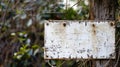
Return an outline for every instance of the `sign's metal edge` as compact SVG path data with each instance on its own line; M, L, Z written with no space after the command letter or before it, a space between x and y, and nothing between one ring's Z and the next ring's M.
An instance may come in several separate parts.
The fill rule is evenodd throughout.
M104 22L110 23L110 22L114 23L113 27L114 26L115 26L115 22L116 21L106 20L101 21L99 20L51 20L44 23L44 31L45 29L45 25L46 23L55 22L59 22L57 23L61 22L68 23L66 21L70 22L68 21L72 22L70 21L75 22L73 21L80 22L89 22L87 23L91 22L89 23L94 22L94 23L97 22L102 22L106 23ZM116 52L114 52L115 54L114 53L115 56L111 58L98 58L100 59L96 58L47 58L45 55L45 48L44 51L44 59L47 60L52 60L50 59L55 60L76 60L83 59L88 60L88 59L101 60L105 60L109 59L113 60L116 59ZM44 37L44 44L45 44L45 36ZM116 30L114 27L115 32ZM44 33L45 34L45 30ZM115 35L114 34L114 36L115 36ZM116 49L116 48L115 47L115 49ZM45 45L44 45L44 46L45 46Z

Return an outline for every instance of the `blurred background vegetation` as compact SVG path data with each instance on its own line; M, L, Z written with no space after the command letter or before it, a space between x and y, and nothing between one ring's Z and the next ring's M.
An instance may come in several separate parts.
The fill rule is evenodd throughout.
M43 25L46 20L89 20L89 4L87 0L70 0L75 2L71 7L69 3L63 3L62 4L63 0L0 0L0 67L55 67L53 66L61 67L91 67L91 62L89 62L89 60L48 60L44 60L43 56L44 49L43 51L44 45L44 27ZM117 43L116 44L117 48L120 48L119 46L120 36L120 25L119 21L118 22L116 26L117 30L116 34L116 39ZM116 15L116 19L119 20L119 15L120 15L119 9L118 7ZM73 8L77 5L77 9ZM120 3L119 3L120 1L118 1L119 5ZM65 1L67 2L67 0Z

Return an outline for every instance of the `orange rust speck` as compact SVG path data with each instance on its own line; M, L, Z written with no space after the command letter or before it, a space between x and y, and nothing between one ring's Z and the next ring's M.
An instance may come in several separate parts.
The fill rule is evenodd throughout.
M96 34L95 25L96 24L92 24L93 29L93 33Z

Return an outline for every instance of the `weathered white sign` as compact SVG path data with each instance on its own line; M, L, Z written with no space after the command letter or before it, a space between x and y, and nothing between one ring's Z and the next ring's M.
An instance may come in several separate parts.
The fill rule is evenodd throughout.
M49 21L45 23L45 41L44 58L47 59L82 59L80 58L87 59L114 59L115 57L115 23L111 21L61 21L57 21L53 20L55 21Z

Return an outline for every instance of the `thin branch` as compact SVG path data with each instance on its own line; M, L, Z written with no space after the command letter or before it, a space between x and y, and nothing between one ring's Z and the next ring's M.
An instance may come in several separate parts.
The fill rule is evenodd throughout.
M120 38L119 38L116 44L116 47L120 41Z
M108 64L109 66L109 64L111 60L111 59L107 61L104 65L104 67L107 67Z
M61 67L61 65L62 65L66 62L64 61L58 66Z
M48 63L51 67L55 67L55 66L51 64L49 60L48 59Z
M118 51L118 56L117 61L114 67L118 67L117 66L119 62L120 56L120 51Z
M79 4L81 0L80 0L71 7L69 8L72 8L78 4Z
M8 7L10 3L10 0L9 0L7 6L5 13L3 15L2 20L4 24L3 24L4 26L6 19L5 21L5 17L7 13L9 7Z

